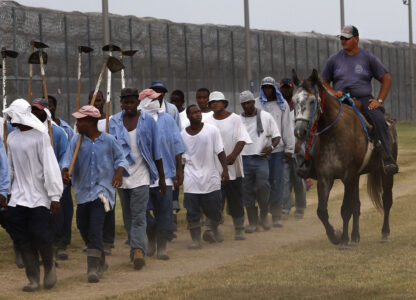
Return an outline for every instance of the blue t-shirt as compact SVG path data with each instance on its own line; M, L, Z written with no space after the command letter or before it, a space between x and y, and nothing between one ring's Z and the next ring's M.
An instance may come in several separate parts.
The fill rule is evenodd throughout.
M322 79L323 79L329 83L332 82L333 88L345 92L350 91L351 96L358 97L372 96L372 89L371 82L372 78L381 79L388 71L379 59L373 54L367 50L361 49L357 54L351 56L347 54L342 50L330 57L327 62L321 74Z

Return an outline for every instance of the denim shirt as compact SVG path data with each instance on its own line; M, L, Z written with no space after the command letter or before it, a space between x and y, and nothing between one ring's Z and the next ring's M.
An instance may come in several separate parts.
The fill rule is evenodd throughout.
M68 139L68 141L71 141L74 135L74 132L73 129L69 126L70 125L61 119L60 120L60 124L59 126L66 132Z
M150 114L141 111L136 130L136 137L138 146L149 170L150 178L150 183L152 184L159 178L157 169L154 161L162 158L159 146L159 137L156 123ZM124 109L122 112L118 113L111 118L109 124L109 133L115 137L122 149L124 156L130 165L134 164L136 159L132 153L131 154L130 140L128 132L124 125L123 121Z
M60 168L62 168L62 164L64 157L64 156L69 145L69 142L65 133L62 128L54 124L52 126L52 131L54 146L54 152Z
M164 101L166 109L166 111L165 112L172 116L172 117L175 121L179 129L180 127L181 129L181 122L179 113L175 105L174 105L170 103L165 100Z
M10 172L9 168L8 159L5 149L3 140L0 136L0 194L4 196L6 199L10 188Z
M174 178L176 175L176 160L175 155L183 153L186 151L186 147L182 139L182 137L177 126L175 126L176 122L168 113L159 113L157 123L158 132L160 140L160 147L163 163L165 178Z
M103 133L93 141L84 134L81 146L76 160L74 166L71 180L75 191L75 198L78 204L81 204L97 200L99 194L104 194L110 201L111 207L114 207L115 199L115 189L111 184L111 182L116 170L120 167L124 168L123 176L128 176L128 164L124 156L121 148L113 136ZM78 140L79 134L75 134L70 143L70 146L66 152L63 163L63 168L69 168Z

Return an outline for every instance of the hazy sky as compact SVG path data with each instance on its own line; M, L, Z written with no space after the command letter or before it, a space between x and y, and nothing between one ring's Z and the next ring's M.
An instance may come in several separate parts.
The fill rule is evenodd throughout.
M252 28L296 32L308 32L313 31L326 34L338 34L340 30L340 0L250 0L250 24ZM139 17L150 17L166 19L176 22L193 23L200 24L207 23L244 26L244 0L238 0L109 0L109 13L124 15L133 15ZM396 41L408 42L408 7L400 0L344 0L345 6L345 23L355 25L359 30L361 38L382 40L391 42ZM102 11L101 0L16 0L22 5L48 8L67 11L96 12ZM416 1L413 1L413 24L416 23L414 11L415 11Z

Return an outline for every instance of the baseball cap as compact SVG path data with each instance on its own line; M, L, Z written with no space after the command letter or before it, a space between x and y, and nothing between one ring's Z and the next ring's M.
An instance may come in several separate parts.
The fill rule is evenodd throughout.
M154 99L158 98L161 94L156 92L152 89L146 89L142 91L141 91L139 95L139 99L140 101L146 98Z
M48 101L46 99L42 98L36 98L38 99L34 99L31 104L32 107L35 107L41 110L44 110L46 107L48 110L49 106Z
M226 104L225 108L226 107L228 106L228 101L225 97L223 93L218 91L212 91L209 96L208 106L209 108L210 103L214 101L224 101Z
M153 81L151 85L150 89L158 88L162 90L163 90L164 93L168 92L167 88L166 87L162 81L158 80L157 81Z
M344 37L348 39L354 37L358 37L359 35L358 29L355 26L351 25L346 25L342 30L340 35L337 36L340 37Z
M241 104L247 102L252 101L254 100L254 96L250 91L246 90L246 91L241 92L239 96L240 102Z
M131 96L134 96L138 97L139 95L138 90L135 88L123 88L121 91L120 98Z
M292 87L294 86L293 81L289 78L283 78L280 82L280 87L285 86L285 85L288 86Z
M99 118L100 118L101 115L98 109L93 106L89 105L87 105L80 108L79 111L72 114L73 117L78 119L86 117Z
M261 86L267 86L265 85L274 86L276 85L275 79L272 77L268 76L268 77L263 78L261 82Z

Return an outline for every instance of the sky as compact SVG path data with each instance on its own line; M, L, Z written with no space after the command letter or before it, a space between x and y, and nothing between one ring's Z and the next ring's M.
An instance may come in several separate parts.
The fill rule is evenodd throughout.
M249 0L250 12L250 27L254 29L276 30L294 32L315 32L334 35L340 34L340 0ZM151 17L170 20L174 22L202 24L206 23L244 26L244 0L128 0L108 0L110 13L122 15L133 15L139 17ZM345 18L345 24L353 24L359 29L360 38L380 40L392 42L396 41L409 42L408 19L408 6L403 4L403 0L344 0ZM100 12L102 8L102 0L16 0L22 5L47 8L66 11ZM416 1L412 2L412 12L413 24L416 23L415 17Z

